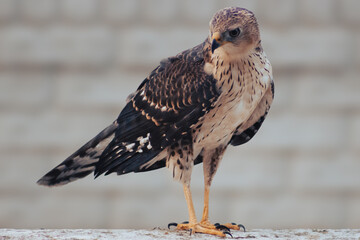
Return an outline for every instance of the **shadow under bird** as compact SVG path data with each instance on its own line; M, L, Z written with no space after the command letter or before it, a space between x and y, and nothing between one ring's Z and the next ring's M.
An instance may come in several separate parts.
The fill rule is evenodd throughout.
M271 65L262 48L257 20L252 12L243 8L231 7L217 11L211 20L209 36L201 44L161 61L160 63L130 96L126 105L116 120L59 165L49 172L38 181L39 185L55 186L69 183L92 173L97 177L103 174L107 175L114 172L120 175L132 172L143 172L168 167L174 178L182 183L189 214L189 221L181 224L170 223L180 230L189 230L193 233L205 233L225 237L233 228L238 230L244 226L231 223L221 225L210 223L208 215L209 195L210 185L228 145L236 146L248 142L260 128L268 112L274 96L274 88ZM205 189L204 194L204 206L202 219L198 222L195 213L190 188L191 174L193 165L203 163Z

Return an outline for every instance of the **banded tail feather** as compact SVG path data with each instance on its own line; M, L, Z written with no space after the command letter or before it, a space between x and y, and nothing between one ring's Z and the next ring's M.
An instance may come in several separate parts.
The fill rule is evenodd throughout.
M150 133L148 133L138 137L134 140L129 142L123 141L119 141L120 138L116 138L107 146L102 155L99 161L97 162L95 170L95 178L105 173L105 175L115 172L120 175L132 172L138 172L149 171L150 167L153 170L160 168L166 164L164 163L160 164L156 164L158 161L162 161L161 156L158 156L162 150L160 149L153 149L150 138ZM153 166L155 164L157 165Z
M114 138L115 132L119 124L116 121L102 131L91 140L84 145L60 164L50 171L45 175L37 182L39 185L52 186L58 186L63 185L84 177L95 171L96 165L104 150L112 140Z

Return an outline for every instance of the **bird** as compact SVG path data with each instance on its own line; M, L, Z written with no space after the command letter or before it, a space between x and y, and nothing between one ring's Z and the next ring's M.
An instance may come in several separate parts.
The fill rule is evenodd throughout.
M139 173L167 167L172 174L173 178L182 184L189 215L189 221L180 224L172 223L179 230L188 230L192 233L204 233L223 237L230 233L230 229L239 229L242 225L230 224L212 224L209 220L209 195L211 183L228 145L237 146L247 143L258 131L268 113L274 97L274 84L271 65L262 47L258 23L254 13L244 8L236 7L227 7L216 12L211 19L209 25L209 34L201 44L162 60L156 68L144 79L135 92L128 97L126 104L116 120L61 163L41 178L37 183L46 186L57 186L66 184L94 173L95 178L103 174L116 173L120 175L132 172ZM204 205L202 218L198 222L195 212L190 187L192 169L195 165L203 163L204 185Z

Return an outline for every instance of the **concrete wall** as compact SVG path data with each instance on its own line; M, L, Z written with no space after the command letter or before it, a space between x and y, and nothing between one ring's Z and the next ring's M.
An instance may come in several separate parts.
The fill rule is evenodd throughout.
M126 98L158 63L162 58L171 56L204 40L208 33L208 21L216 10L226 6L242 6L251 9L257 16L260 24L264 49L272 62L276 84L275 101L266 121L257 136L246 145L228 149L211 189L210 216L214 222L236 221L252 228L360 228L360 218L360 2L356 0L306 0L240 1L190 0L177 1L163 0L60 0L0 0L0 227L23 228L139 228L163 226L172 221L182 222L188 218L181 185L173 180L166 169L142 174L131 174L119 177L115 175L99 178L95 181L90 177L60 188L44 188L34 184L38 179L115 119L123 106ZM202 167L194 169L192 184L195 207L200 218L203 192Z

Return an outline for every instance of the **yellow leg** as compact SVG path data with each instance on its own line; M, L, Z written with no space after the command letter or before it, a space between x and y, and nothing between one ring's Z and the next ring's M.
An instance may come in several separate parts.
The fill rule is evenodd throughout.
M179 224L177 225L177 229L182 230L191 230L192 233L202 233L220 236L225 238L225 233L219 230L215 229L215 227L210 227L197 223L196 216L193 204L192 197L190 189L188 185L184 184L183 189L184 189L184 193L188 208L189 214L189 223L183 224Z
M210 223L209 218L209 197L210 187L209 185L205 185L204 196L204 207L203 211L202 220L200 221L200 225L211 229L216 229L216 226ZM240 230L240 228L238 225L230 223L222 224L222 226L224 226L228 228L229 229Z
M210 187L206 185L205 187L204 194L204 205L202 219L200 223L200 224L205 225L212 226L209 221L209 195Z
M196 224L197 222L196 216L192 199L192 196L191 191L188 185L184 184L183 187L184 193L188 208L189 216L189 223L192 224Z
M191 190L187 184L183 184L183 189L185 197L185 201L186 199L189 215L189 223L178 224L177 227L177 229L182 230L186 230L191 229L196 225L197 221L193 203L192 198Z

